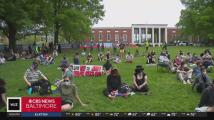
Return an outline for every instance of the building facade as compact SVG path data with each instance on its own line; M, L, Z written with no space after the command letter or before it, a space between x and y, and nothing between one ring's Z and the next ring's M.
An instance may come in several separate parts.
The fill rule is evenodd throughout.
M151 45L154 46L159 46L165 42L167 43L170 41L174 41L179 35L179 30L175 27L167 27L167 24L132 24L131 27L96 27L92 28L92 34L84 41L87 43L118 43L137 44L144 44L144 43L147 39Z

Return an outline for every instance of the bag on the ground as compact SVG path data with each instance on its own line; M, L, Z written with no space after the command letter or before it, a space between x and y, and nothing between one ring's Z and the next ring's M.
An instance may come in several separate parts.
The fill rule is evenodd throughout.
M120 89L119 92L122 93L129 93L133 90L126 84L122 84Z

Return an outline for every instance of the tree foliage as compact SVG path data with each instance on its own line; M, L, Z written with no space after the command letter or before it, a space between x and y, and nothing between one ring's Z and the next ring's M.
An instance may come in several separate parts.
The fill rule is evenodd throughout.
M104 6L101 4L102 0L0 0L0 30L8 37L9 41L9 48L15 49L16 45L16 40L22 37L27 35L38 34L46 34L54 32L55 44L59 43L58 42L58 36L61 34L66 40L71 41L77 41L82 40L90 33L91 27L94 23L96 23L101 20L104 15L104 9L103 11Z
M214 40L214 0L181 0L182 4L186 7L185 9L181 11L181 14L179 23L176 25L180 28L181 28L183 34L186 34L196 36L200 36L201 39L208 40Z

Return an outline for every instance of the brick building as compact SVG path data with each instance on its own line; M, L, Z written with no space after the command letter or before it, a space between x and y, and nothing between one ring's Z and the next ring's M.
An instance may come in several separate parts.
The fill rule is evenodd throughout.
M92 28L92 35L85 40L86 43L121 43L121 42L129 44L145 44L143 43L147 40L149 41L151 45L155 46L156 45L160 46L162 43L167 42L173 41L179 38L180 35L179 32L178 28L174 27L167 27L167 24L132 24L132 26L130 27L96 27Z

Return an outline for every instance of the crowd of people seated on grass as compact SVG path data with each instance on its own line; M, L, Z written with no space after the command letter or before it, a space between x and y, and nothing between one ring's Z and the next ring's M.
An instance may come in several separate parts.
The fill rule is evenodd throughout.
M27 50L18 49L15 51L11 49L7 48L6 47L4 51L1 52L0 50L0 64L4 64L7 61L16 61L18 59L24 59L22 60L29 59L34 59L38 60L41 64L50 64L54 63L54 59L57 57L59 52L61 52L61 50L57 49L58 50L54 49L52 45L49 45L49 47L43 43L41 47L40 47L35 43L33 43L32 48L31 45L29 45ZM58 47L56 48L59 48L59 44Z
M146 64L156 64L168 68L168 70L176 73L175 77L184 84L192 84L192 89L196 89L196 91L202 94L200 102L195 111L212 111L214 104L214 79L212 82L207 73L211 68L214 64L212 55L210 51L206 50L198 56L194 53L189 52L185 55L183 51L179 51L178 55L172 61L170 54L165 47L158 58L158 61L156 61L156 53L153 51L148 53L146 60ZM115 67L111 64L111 61L118 64L121 63L122 58L120 54L116 54L111 56L110 50L107 50L105 59L103 53L99 52L97 57L100 62L105 62L103 67L107 76L106 83L106 87L103 92L104 95L111 99L115 99L116 97L121 96L126 98L130 95L134 94L134 92L146 95L149 93L149 80L147 75L144 71L143 65L137 65L132 76L132 85L130 86L123 82L125 78L122 77L119 72L119 69ZM38 69L39 63L46 64L50 64L53 59L58 56L58 52L54 50L52 55L48 54L46 48L41 52L36 52L38 56L36 61L34 61L30 68L25 71L24 78L28 92L30 95L34 92L38 92L39 91L42 96L41 89L44 84L50 88L44 91L50 90L51 84L46 76ZM73 108L74 98L83 106L88 106L80 100L78 93L76 85L74 83L73 78L73 73L67 58L64 56L59 66L62 71L62 76L61 80L57 84L57 89L59 93L62 98L62 110L65 111L71 110ZM83 64L91 64L94 60L92 54L88 51L88 55L84 49L81 54L86 60ZM124 58L126 63L133 63L134 57L129 51ZM73 56L73 63L76 65L80 65L80 56L78 52ZM5 90L3 89L4 85L0 78L0 92L4 97ZM3 55L0 55L0 63L4 64L5 60ZM18 55L12 52L9 58L14 59L13 57L17 58ZM120 45L120 53L125 53L124 46ZM139 56L139 51L137 51L135 56ZM1 103L4 103L3 97Z

